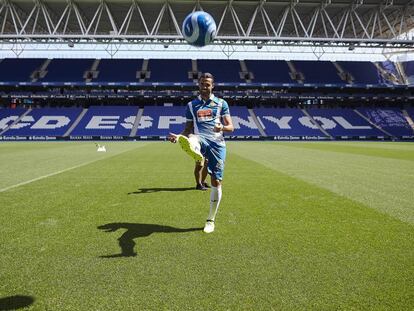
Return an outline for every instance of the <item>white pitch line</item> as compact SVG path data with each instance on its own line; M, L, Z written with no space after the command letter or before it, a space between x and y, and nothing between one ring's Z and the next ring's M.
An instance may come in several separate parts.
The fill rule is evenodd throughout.
M55 172L45 175L26 181L0 189L0 193L3 192L7 191L14 188L28 184L42 179L46 178L63 173L67 171L75 169L101 160L110 158L117 155L118 155L131 150L126 150L124 151L116 154L103 158L97 159L87 162L68 168Z

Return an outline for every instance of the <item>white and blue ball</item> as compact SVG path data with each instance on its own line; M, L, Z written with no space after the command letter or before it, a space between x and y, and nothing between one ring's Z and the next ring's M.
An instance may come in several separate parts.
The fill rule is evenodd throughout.
M211 15L203 11L195 11L197 12L190 13L184 20L182 28L182 32L185 39L189 44L197 47L201 47L205 46L209 44L214 40L216 33L217 28L214 20Z

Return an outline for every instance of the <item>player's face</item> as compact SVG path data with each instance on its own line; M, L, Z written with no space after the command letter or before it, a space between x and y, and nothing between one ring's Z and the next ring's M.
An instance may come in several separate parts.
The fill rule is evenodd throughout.
M203 78L199 80L199 85L200 95L204 98L206 99L210 97L211 94L214 87L214 84L212 79L210 78Z

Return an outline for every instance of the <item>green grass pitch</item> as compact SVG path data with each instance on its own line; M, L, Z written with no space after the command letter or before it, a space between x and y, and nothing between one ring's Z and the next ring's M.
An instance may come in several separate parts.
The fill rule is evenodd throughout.
M217 218L215 232L207 235L201 231L209 209L209 193L193 190L193 162L178 146L165 142L107 142L107 153L98 153L91 142L33 143L0 143L0 310L12 305L30 310L414 310L414 143L340 142L229 142L221 205Z

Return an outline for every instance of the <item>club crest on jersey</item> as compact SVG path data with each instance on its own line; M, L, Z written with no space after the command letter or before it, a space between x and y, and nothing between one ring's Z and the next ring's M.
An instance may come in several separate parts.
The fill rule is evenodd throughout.
M213 110L211 109L202 109L197 111L197 118L199 122L204 121L209 121L213 120Z

